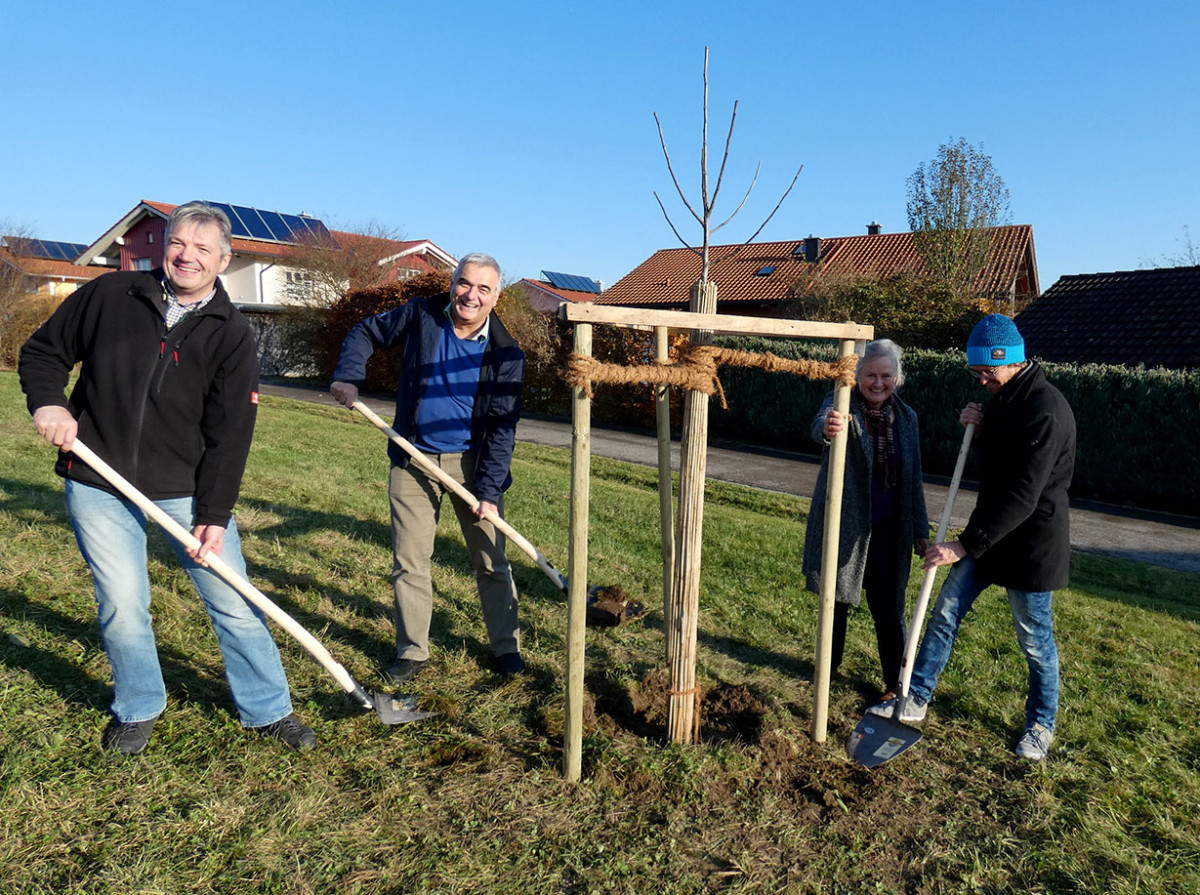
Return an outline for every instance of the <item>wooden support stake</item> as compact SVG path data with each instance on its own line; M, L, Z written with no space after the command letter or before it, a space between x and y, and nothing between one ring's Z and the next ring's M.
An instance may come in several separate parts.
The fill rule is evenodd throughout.
M573 416L572 461L567 630L567 688L564 716L564 776L570 783L581 780L586 622L590 488L591 422L591 399L576 385L572 390ZM592 324L577 324L574 330L575 353L589 357L592 352Z
M850 429L847 425L831 444L824 519L824 535L820 583L820 596L814 679L814 704L812 720L812 735L816 743L824 743L827 735L829 686L831 674L832 644L835 599L839 558L839 543L846 450ZM839 383L834 388L834 407L840 415L848 414L852 387ZM856 343L852 340L842 340L840 353L843 358L855 353Z
M676 639L674 652L668 655L668 673L670 684L668 707L668 735L673 743L692 744L698 736L699 720L697 711L696 654L707 450L709 396L699 391L689 391L686 397L680 467L680 492L677 530L678 536L672 582L672 628ZM716 314L717 284L701 280L693 287L691 305L696 313ZM711 344L711 331L700 330L693 333L693 345Z
M674 510L671 453L670 391L666 383L655 386L656 421L657 425L661 544L663 568L663 578L664 628L669 640L672 635L670 596L675 544L674 531ZM669 360L668 328L664 326L655 326L656 359L663 363Z

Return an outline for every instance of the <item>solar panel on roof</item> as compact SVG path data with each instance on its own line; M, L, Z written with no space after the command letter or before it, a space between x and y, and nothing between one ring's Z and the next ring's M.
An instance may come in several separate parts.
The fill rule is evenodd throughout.
M259 214L272 233L272 238L279 241L291 241L290 231L280 215L276 212L259 210Z
M582 292L601 293L600 284L589 278L577 275L560 273L551 271L543 271L543 276L556 288Z
M241 206L234 207L249 233L256 239L274 239L272 232L262 220L257 209Z
M249 232L238 216L232 205L226 203L214 202L208 202L208 204L221 210L229 217L233 236L250 238Z
M307 216L302 216L302 219L305 223L314 237L319 241L324 242L332 241L332 235L323 222L318 219Z
M248 206L235 206L228 203L208 201L208 204L220 209L229 216L233 236L250 239L288 243L309 241L334 242L332 235L324 223L318 219L308 216L301 216L261 210ZM87 247L83 246L76 255L81 254Z
M56 260L72 261L86 250L87 246L83 244L37 239L23 239L11 238L8 243L15 253L22 256Z
M302 220L298 216L284 213L281 213L281 218L288 229L290 234L289 241L297 241L303 237L307 230Z

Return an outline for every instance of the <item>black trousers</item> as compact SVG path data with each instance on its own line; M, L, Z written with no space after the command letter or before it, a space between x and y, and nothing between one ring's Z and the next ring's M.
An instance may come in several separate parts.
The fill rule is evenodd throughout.
M868 550L863 585L869 609L873 617L885 691L898 691L901 665L907 632L905 621L905 590L896 583L900 572L900 559L896 551L898 533L896 520L883 523L874 523ZM833 634L832 669L835 673L843 657L850 603L835 603Z

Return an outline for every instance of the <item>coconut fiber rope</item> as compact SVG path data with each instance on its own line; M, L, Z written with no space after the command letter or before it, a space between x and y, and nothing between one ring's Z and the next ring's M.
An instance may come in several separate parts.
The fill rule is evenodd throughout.
M810 360L787 360L771 353L759 354L722 348L710 345L700 345L686 349L677 362L634 365L627 366L602 362L591 357L572 354L564 378L572 385L580 388L589 398L593 397L592 383L617 384L665 384L719 396L722 408L728 408L718 374L719 367L723 365L760 368L772 372L786 372L812 379L826 379L850 386L855 383L855 373L859 359L857 355L846 356L833 363Z

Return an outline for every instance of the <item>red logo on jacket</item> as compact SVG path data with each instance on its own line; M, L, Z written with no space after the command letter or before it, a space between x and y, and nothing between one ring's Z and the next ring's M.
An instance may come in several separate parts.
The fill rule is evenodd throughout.
M260 397L258 391L253 391L251 394L251 403L254 405L258 405L260 402Z

